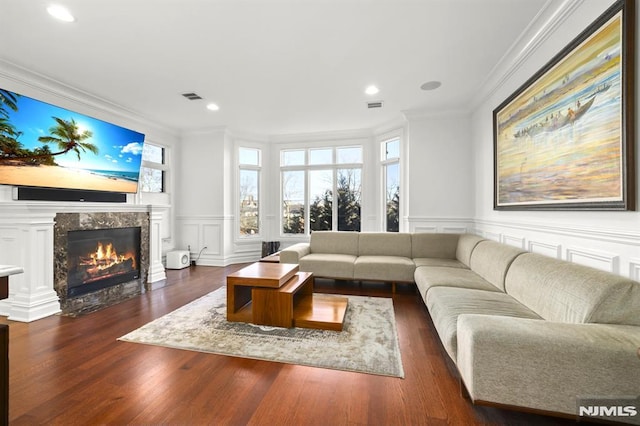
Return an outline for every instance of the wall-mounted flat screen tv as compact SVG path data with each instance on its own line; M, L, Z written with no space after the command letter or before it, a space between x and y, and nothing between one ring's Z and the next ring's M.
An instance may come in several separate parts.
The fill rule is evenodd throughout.
M0 88L0 184L6 185L131 193L137 192L145 135L137 132Z

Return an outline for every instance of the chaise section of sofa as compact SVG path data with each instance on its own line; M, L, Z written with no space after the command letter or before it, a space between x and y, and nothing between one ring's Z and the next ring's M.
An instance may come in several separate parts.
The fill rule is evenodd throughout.
M300 263L300 270L313 272L318 276L358 280L415 281L445 351L458 368L461 381L474 402L557 415L578 416L578 403L584 398L600 398L604 401L619 398L640 398L640 283L607 272L536 254L470 234L413 234L314 232L309 244L297 244L282 251L280 257L284 263ZM636 416L622 421L640 424L640 416Z
M515 258L508 268L501 297L511 298L513 304L522 308L526 312L506 312L486 310L482 312L459 312L456 325L457 333L454 358L463 382L471 397L475 401L576 416L579 400L590 398L613 400L640 396L640 360L638 354L640 341L640 283L617 275L576 264L531 253L523 253ZM486 299L491 292L480 297L470 289L464 297L487 307ZM460 302L449 302L440 300L441 304L457 306Z
M640 343L640 327L627 325L562 323L543 320L509 317L498 315L474 315L464 314L458 320L458 347L456 364L462 380L474 403L496 405L510 408L530 410L548 414L560 413L574 417L578 415L578 404L582 400L591 398L614 402L621 399L637 398L640 394L640 361L637 354ZM640 424L637 419L618 419Z

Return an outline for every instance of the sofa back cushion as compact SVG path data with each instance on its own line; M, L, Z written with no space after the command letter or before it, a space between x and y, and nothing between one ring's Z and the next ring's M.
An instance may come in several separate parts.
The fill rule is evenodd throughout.
M493 241L486 240L478 243L472 251L470 259L470 268L479 275L502 291L505 291L505 279L508 269L515 258L526 251L504 244Z
M359 256L398 256L411 258L412 250L411 234L405 233L375 233L361 232L359 240Z
M460 234L440 233L415 233L411 234L412 256L413 259L421 258L456 259L456 250Z
M568 323L602 323L640 325L640 283L611 273L565 261L527 252L515 259L507 275L506 292L547 320Z
M356 232L342 231L312 231L310 238L310 247L311 253L346 254L356 256L358 255L358 243L360 233Z
M483 238L476 235L470 234L463 234L459 236L456 252L456 258L468 267L470 267L470 261L472 252L479 242L484 241Z

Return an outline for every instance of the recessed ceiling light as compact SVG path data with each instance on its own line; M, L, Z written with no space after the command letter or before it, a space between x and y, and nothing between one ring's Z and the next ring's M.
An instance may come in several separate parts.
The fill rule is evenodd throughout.
M379 90L375 85L371 85L366 88L365 93L369 95L374 95L378 93L379 91Z
M439 81L430 81L425 83L420 86L421 89L427 91L434 90L440 87L442 83Z
M206 108L212 111L217 111L219 110L219 106L213 103L211 103L207 105Z
M62 21L67 22L74 22L75 20L74 16L69 12L69 10L62 6L58 5L52 5L47 8L47 12L52 16Z

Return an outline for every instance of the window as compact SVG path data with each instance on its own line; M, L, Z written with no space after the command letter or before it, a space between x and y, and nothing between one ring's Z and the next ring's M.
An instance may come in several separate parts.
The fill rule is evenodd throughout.
M361 146L312 148L307 150L295 149L281 151L282 213L282 233L287 234L305 234L313 231L328 230L345 230L360 231L361 223L361 176L363 155Z
M141 192L160 193L165 192L165 174L166 170L165 157L165 148L155 145L149 143L145 143L143 148L141 174L140 178Z
M337 171L338 211L338 231L360 231L361 227L361 168L353 168L351 169L340 169Z
M283 212L282 229L284 234L305 234L304 220L305 214L305 201L306 197L305 184L305 171L292 170L294 171L282 171L282 192Z
M308 170L309 182L309 196L310 200L309 213L309 226L311 231L332 230L333 224L333 169L321 169L319 170Z
M388 232L399 232L400 216L400 138L396 138L382 142L382 169L384 197L384 229Z
M239 180L239 230L240 236L244 237L249 236L259 235L260 219L259 197L260 177L260 149L246 148L241 147L238 152L239 156Z

